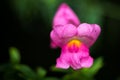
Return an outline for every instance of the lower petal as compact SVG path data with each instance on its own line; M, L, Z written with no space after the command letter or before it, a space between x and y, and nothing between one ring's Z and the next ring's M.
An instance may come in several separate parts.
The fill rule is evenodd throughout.
M81 63L81 66L84 67L88 68L92 66L93 62L93 58L89 56L88 57L84 57L80 59Z
M60 68L67 69L69 68L69 64L65 62L65 61L60 58L58 58L57 61L56 68Z
M75 70L82 68L81 67L80 58L77 54L73 54L70 58L70 59L69 63L71 67Z

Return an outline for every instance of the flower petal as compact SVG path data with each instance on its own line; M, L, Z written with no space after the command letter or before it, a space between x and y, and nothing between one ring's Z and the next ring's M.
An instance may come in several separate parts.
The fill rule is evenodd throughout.
M53 19L53 27L55 27L57 25L63 25L68 24L72 24L76 26L77 26L81 23L80 22L78 18L74 12L72 10L67 4L63 3L64 4L61 4L56 13Z
M53 45L54 43L56 48L58 45L58 47L62 46L62 42L59 36L58 37L58 33L57 35L53 29L50 34L51 39L52 41L51 42L51 46L53 49Z
M76 69L80 69L81 67L80 56L77 54L72 54L70 58L69 63L72 68L76 70Z
M63 26L61 30L63 32L61 34L63 38L67 38L75 36L77 32L77 28L73 25L71 24L67 24ZM59 31L60 31L60 30L59 29Z
M69 64L65 62L65 61L60 58L58 58L57 61L56 68L60 68L67 69L69 68Z
M99 35L101 30L99 25L95 24L91 24L83 23L82 25L81 23L77 29L78 31L78 35L81 41L89 47L92 45L93 45L94 41L95 42Z
M85 45L82 45L79 51L75 53L73 51L73 53L68 50L68 46L66 45L62 47L62 52L60 56L57 60L56 68L57 67L65 69L69 68L70 65L73 69L77 70L75 69L79 69L83 67L84 67L85 62L84 59L85 57L89 57L89 51L88 53L89 50L83 48L87 48L83 46ZM85 64L89 64L88 63L86 60L87 63ZM86 65L85 66L86 68Z
M75 69L79 69L83 67L81 64L81 58L86 57L90 56L89 55L89 50L83 43L80 47L78 52L74 53L68 53L72 55L71 56L69 62L70 65L73 69L77 70ZM69 52L69 51L68 50L68 52Z
M57 44L59 46L61 46L65 43L72 37L76 35L77 31L76 27L74 25L70 24L65 24L67 25L61 26L60 25L55 27L54 27L52 31L51 32L50 36L53 42Z
M89 56L87 57L81 58L80 60L81 62L81 66L84 67L88 68L92 66L93 62L93 58Z

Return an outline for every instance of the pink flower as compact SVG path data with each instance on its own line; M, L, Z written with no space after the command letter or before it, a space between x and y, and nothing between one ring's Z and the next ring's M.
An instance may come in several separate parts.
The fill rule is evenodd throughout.
M62 25L71 23L69 24L75 24L73 25L77 26L81 23L80 22L78 18L74 12L72 10L67 4L63 3L63 5L62 3L55 15L53 21L53 27L57 25Z
M78 69L86 67L86 68L91 67L93 63L93 59L90 55L89 53L89 49L94 43L98 37L100 33L101 29L100 29L99 25L95 24L81 23L80 25L80 22L76 15L75 14L70 8L67 4L63 3L59 8L53 20L53 29L50 34L51 40L51 45L53 48L58 47L60 47L62 49L61 54L59 58L57 58L57 62L56 67L58 68L69 69L67 68L72 67L74 69Z

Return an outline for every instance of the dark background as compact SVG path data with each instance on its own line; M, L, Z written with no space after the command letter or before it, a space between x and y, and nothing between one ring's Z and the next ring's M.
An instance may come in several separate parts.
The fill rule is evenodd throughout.
M11 1L4 1L2 5L1 13L0 40L0 47L1 45L0 52L0 64L1 64L9 62L9 53L8 51L9 47L13 46L19 49L22 57L21 62L22 64L26 64L32 67L33 69L37 67L37 66L41 66L45 68L49 71L48 75L50 75L59 76L55 74L50 72L49 69L50 66L56 63L55 61L58 56L59 56L60 50L59 48L54 50L50 48L50 39L49 34L51 30L52 20L48 19L49 24L48 22L47 24L47 18L44 19L44 15L43 17L40 12L39 16L33 16L30 21L22 22L20 20L18 15L10 5ZM98 40L100 40L99 46L96 47L96 48L91 55L95 58L100 57L98 56L103 56L104 60L104 65L98 73L97 75L96 73L96 79L99 80L113 80L120 76L120 57L119 59L120 51L119 47L120 45L120 30L120 19L119 15L118 18L108 16L108 15L106 12L102 17L102 31L100 36ZM120 10L119 2L116 1L118 0L105 0L107 3L107 1L114 4L115 5L119 6L119 7L116 7ZM111 9L112 14L114 10Z

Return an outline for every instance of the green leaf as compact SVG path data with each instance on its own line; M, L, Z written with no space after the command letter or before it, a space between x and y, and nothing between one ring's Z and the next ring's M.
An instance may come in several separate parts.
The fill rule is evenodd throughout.
M16 65L15 68L19 73L20 71L19 75L20 73L21 77L23 77L28 80L35 80L36 76L35 72L29 67L26 65Z
M86 76L82 74L78 74L76 71L76 73L65 75L62 80L94 80L93 77L86 77Z
M38 68L37 69L37 73L39 78L41 78L45 77L46 73L47 73L46 70L40 67Z
M4 64L0 65L0 73L3 73L1 75L2 76L3 80L16 80L15 78L18 77L16 73L16 70L13 68L13 65L9 63ZM18 80L18 79L17 79Z
M103 63L103 58L102 57L98 57L100 58L96 59L93 65L89 70L92 75L95 75L100 69L101 67L102 69Z
M102 57L100 57L96 59L93 64L92 67L88 68L84 68L80 71L83 73L87 76L87 75L90 76L94 76L100 69L103 65L103 61Z
M9 51L10 57L10 61L12 64L16 64L20 63L20 57L21 59L20 54L17 48L13 47L10 47Z

